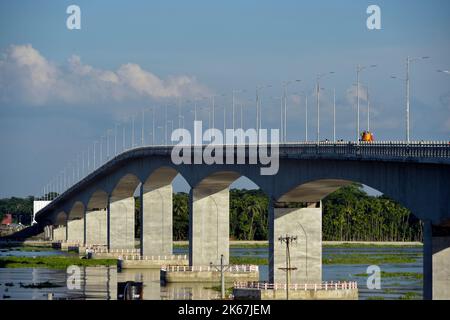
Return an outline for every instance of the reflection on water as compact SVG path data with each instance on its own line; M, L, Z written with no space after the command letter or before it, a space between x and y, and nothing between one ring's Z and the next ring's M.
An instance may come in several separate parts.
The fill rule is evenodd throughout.
M47 299L49 293L53 293L55 299L117 299L117 282L134 281L140 281L144 283L143 298L147 300L172 299L180 300L191 299L198 300L219 298L219 292L211 288L219 284L199 283L173 283L161 286L159 270L147 269L126 269L121 272L117 272L115 267L103 267L79 267L80 275L79 288L69 289L67 283L73 284L71 275L66 273L66 270L58 270L42 268L0 268L0 299ZM397 299L407 293L419 299L422 297L422 279L417 279L413 277L382 277L382 287L378 290L368 290L366 286L367 276L356 275L366 273L367 264L353 264L349 265L323 265L323 281L358 281L360 299L367 299L373 297L388 299ZM387 247L357 248L324 248L322 256L326 257L331 254L364 254L373 255L394 254L414 258L415 262L409 263L387 264L379 265L382 271L391 273L402 272L422 273L422 248L391 248ZM230 254L235 256L262 257L267 257L267 248L230 248ZM65 254L57 251L24 252L22 251L0 252L0 255L16 255L27 256ZM260 280L265 282L268 278L268 266L263 264L260 268ZM177 254L187 253L187 249L177 249ZM39 287L29 287L33 284Z

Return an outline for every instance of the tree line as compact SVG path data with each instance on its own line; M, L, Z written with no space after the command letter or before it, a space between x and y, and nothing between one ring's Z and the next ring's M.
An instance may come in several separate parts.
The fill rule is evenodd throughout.
M328 241L422 241L422 223L405 208L394 201L384 196L371 196L364 191L361 185L354 184L340 188L322 200L323 209L322 226L323 240ZM231 189L230 194L230 238L237 240L268 240L268 211L269 199L261 190L243 190ZM188 236L189 223L188 194L184 193L173 193L173 234L174 240L187 240ZM34 197L30 196L26 198L18 198L0 199L0 214L12 213L14 223L31 224ZM136 205L136 237L138 237L140 228L139 202L137 198Z
M370 196L363 189L361 185L353 184L341 188L324 198L322 202L323 208L322 226L323 240L328 241L422 241L422 223L405 208L394 201L384 196ZM230 194L230 238L237 240L268 240L268 198L261 190L241 190L231 189ZM186 240L188 235L188 195L184 193L176 193L174 197L174 216L173 220L174 234L174 240Z

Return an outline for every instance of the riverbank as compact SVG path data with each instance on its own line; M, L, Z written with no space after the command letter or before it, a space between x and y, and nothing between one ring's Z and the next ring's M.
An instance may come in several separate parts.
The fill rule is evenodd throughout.
M322 241L323 247L382 247L421 247L424 245L420 242L383 242L361 241ZM261 241L244 241L230 240L230 247L250 248L257 247L267 247L269 242L265 240ZM174 241L174 247L188 247L189 243L188 241Z

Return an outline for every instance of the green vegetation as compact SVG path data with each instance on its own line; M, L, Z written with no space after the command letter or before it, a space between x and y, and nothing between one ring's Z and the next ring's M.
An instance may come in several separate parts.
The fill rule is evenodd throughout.
M221 292L221 286L213 286L211 287L204 287L204 289L207 289L219 292ZM233 287L227 287L229 288L225 288L225 295L228 296L233 293Z
M400 300L411 300L418 299L419 297L419 295L417 293L413 292L406 292L404 295L399 297Z
M77 256L47 256L43 257L0 257L0 268L41 268L64 269L71 265L84 266L116 265L117 261L114 259L82 259Z
M50 281L45 281L45 282L26 284L20 283L20 287L23 288L35 288L40 289L45 288L49 288L64 287L64 285L57 284L49 282Z
M390 278L404 277L408 278L423 279L423 275L422 273L410 272L386 272L382 271L381 273L381 277ZM368 275L365 273L361 273L359 274L355 274L355 276L361 276L363 277Z
M4 252L13 251L32 252L50 251L57 250L53 248L52 247L30 246L22 246L18 247L16 246L12 246L7 249L0 250L0 251Z
M384 196L369 196L358 183L341 188L328 196L323 201L323 241L422 241L422 226L420 221L411 215L409 211L395 202ZM268 198L261 190L241 190L231 189L230 194L230 238L237 240L268 240ZM188 235L188 193L175 193L173 199L173 212L174 240L186 240Z
M410 214L408 210L384 196L376 197L370 196L362 190L360 185L355 184L341 188L325 198L323 202L324 209L323 222L323 240L346 241L422 241L422 226L419 220Z
M404 256L396 254L382 254L378 255L366 254L334 254L326 256L322 260L323 264L374 264L399 263L411 263L416 261L416 259L410 256Z
M420 248L424 245L420 244L403 245L401 244L396 245L394 244L382 244L372 243L368 244L364 243L341 243L337 244L322 244L323 248L372 248L377 247L389 249L392 248L392 249L403 248Z
M3 214L11 214L13 219L13 223L21 223L27 225L31 224L33 208L33 203L34 197L30 196L26 198L18 198L16 197L0 199L0 220L3 216Z
M244 256L246 257L238 256L240 257L235 256L231 256L230 259L230 264L247 265L247 264L258 265L268 265L268 259L266 258L253 257L249 256L251 257Z
M384 300L385 298L381 296L371 296L366 299L368 300Z

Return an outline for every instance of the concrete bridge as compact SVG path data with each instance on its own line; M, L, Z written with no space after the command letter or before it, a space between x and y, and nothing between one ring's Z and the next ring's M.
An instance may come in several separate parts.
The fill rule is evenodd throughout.
M42 228L54 228L53 235L61 240L78 241L86 244L103 244L111 249L134 248L135 204L134 195L138 189L141 208L140 255L172 255L172 180L180 173L191 187L189 198L189 265L194 266L217 264L222 253L228 262L229 252L229 186L240 177L245 176L259 186L269 196L269 279L273 284L284 280L284 272L277 269L285 265L285 247L277 241L279 235L289 234L298 236L297 244L291 249L291 264L299 268L292 275L292 283L319 283L322 279L322 233L321 229L322 213L321 199L341 187L353 182L358 182L376 189L405 206L424 223L424 299L450 298L450 143L399 143L392 142L358 143L341 142L337 143L292 143L279 145L279 172L275 175L260 175L261 164L185 164L175 165L171 160L172 146L157 146L133 148L118 155L69 188L36 214L36 220ZM203 148L192 147L192 157ZM252 148L245 146L246 160ZM226 146L222 146L225 155Z

